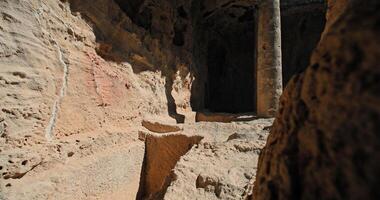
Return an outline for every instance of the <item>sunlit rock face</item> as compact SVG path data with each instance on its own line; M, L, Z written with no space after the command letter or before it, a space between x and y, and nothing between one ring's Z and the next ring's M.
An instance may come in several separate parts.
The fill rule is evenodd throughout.
M378 199L380 194L377 188L379 182L380 152L379 148L380 142L379 134L380 128L380 90L379 85L380 69L378 63L380 41L378 36L380 32L379 25L380 15L378 11L380 5L379 1L369 1L365 5L358 1L352 1L347 7L346 12L330 6L328 17L336 22L328 22L329 26L312 57L310 65L305 72L292 78L282 97L281 106L266 145L260 157L254 199ZM344 14L339 17L339 12Z
M40 0L36 1L0 0L0 199L119 199L134 198L140 190L141 197L178 199L182 196L201 199L244 199L252 193L259 153L271 129L272 119L256 119L258 14L261 9L256 0ZM353 5L357 10L340 21L338 17L344 10L346 0L326 1L320 0L281 0L283 68L284 84L290 83L283 97L282 106L267 147L261 159L258 183L259 198L276 197L290 199L326 196L331 199L368 199L376 196L376 161L378 122L377 93L378 69L375 61L378 57L377 14L378 3L367 1L365 5ZM309 64L311 51L317 46L324 25L327 8L327 27L322 36L323 40L311 61L311 65L303 75L298 75L290 81L291 77L304 71Z

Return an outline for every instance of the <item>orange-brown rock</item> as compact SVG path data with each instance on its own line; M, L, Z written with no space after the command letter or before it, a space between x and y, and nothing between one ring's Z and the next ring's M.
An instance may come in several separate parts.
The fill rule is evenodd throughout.
M157 133L165 133L176 132L182 130L180 129L182 128L175 124L171 124L163 122L157 121L147 120L143 120L141 125L150 131Z
M325 31L327 31L330 26L342 15L349 1L350 0L328 0L327 3L328 3L328 7L326 15L327 22Z

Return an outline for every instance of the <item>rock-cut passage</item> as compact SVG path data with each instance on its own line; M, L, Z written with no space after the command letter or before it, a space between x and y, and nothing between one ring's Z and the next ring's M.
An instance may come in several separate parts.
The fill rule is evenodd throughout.
M145 154L143 166L141 176L139 192L138 191L137 199L162 199L165 192L171 181L171 172L174 168L179 159L184 155L192 148L194 144L197 144L204 138L200 136L189 136L178 134L173 134L171 135L147 135L145 142Z

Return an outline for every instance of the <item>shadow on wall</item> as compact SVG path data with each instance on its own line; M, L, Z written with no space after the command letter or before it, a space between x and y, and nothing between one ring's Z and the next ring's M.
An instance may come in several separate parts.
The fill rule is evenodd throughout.
M181 29L177 26L185 26L186 11L180 9L175 12L170 12L173 10L163 10L175 8L170 1L162 1L162 5L153 5L148 3L144 0L126 1L116 0L83 0L81 1L69 0L71 10L75 15L78 11L85 20L92 26L98 46L96 50L101 57L106 60L120 63L125 62L131 63L134 73L138 74L145 71L160 71L165 79L165 91L168 107L168 114L179 123L184 123L184 116L178 113L174 98L171 93L173 88L173 80L178 71L183 81L188 74L188 70L185 66L189 66L188 53L185 49L177 46L179 42L178 36L184 28ZM176 29L177 39L171 33Z
M194 81L191 90L191 108L196 111L207 109L217 112L228 112L237 113L255 111L255 77L254 68L255 44L254 17L253 6L242 1L226 4L219 8L215 8L215 13L210 13L202 8L203 1L196 0L186 1L185 5L179 5L175 2L167 0L162 1L158 4L154 4L151 0L124 1L120 0L84 0L80 1L70 0L70 5L73 13L78 12L92 25L98 45L97 51L100 56L107 60L117 62L128 62L132 64L134 73L140 73L146 71L160 71L166 80L165 91L168 104L168 114L180 122L184 122L184 116L179 114L176 110L177 106L172 95L173 79L179 70L182 80L190 72ZM218 62L225 57L225 63ZM198 30L192 30L195 25ZM224 49L225 55L221 54Z
M190 100L191 108L195 111L203 111L235 113L255 112L256 106L256 10L255 4L244 1L228 1L224 4L208 0L203 1L199 0L186 1L181 4L177 1L163 0L158 4L150 0L83 0L79 1L69 0L73 13L78 12L92 25L98 45L96 52L106 60L117 62L128 62L132 64L134 73L138 74L145 71L160 71L165 79L165 93L167 101L168 114L178 122L184 122L184 115L178 114L176 102L172 94L174 79L178 71L183 81L189 73L193 79ZM307 13L301 12L305 7L286 8L282 17L284 22L283 29L283 43L284 83L292 76L307 67L309 55L319 39L324 23L324 10L312 7Z

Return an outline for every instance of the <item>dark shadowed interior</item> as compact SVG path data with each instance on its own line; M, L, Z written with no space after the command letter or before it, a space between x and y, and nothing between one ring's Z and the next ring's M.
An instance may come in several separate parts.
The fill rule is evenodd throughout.
M305 70L309 64L310 57L320 38L325 25L326 5L322 3L318 3L305 6L296 6L291 8L283 6L281 12L282 38L282 53L283 81L284 87L292 77L292 76Z
M253 112L255 109L255 49L256 46L255 41L255 16L253 7L244 7L232 6L209 12L205 12L202 16L197 25L198 29L195 42L195 52L201 52L199 57L195 57L195 63L198 63L204 80L204 108L212 112L226 112L230 113Z
M194 28L194 60L197 70L197 79L199 79L195 86L196 90L192 91L199 94L202 100L197 100L202 102L199 110L207 110L211 112L225 112L232 113L255 112L256 104L256 42L257 38L256 31L257 14L258 10L252 6L238 6L222 7L210 11L206 10L202 10L202 2L199 8L200 12L194 12L191 14L195 15L193 24ZM325 22L326 4L318 2L313 4L306 5L282 5L282 38L283 82L284 88L292 76L303 71L309 64L310 57L313 50L316 46L324 28Z

